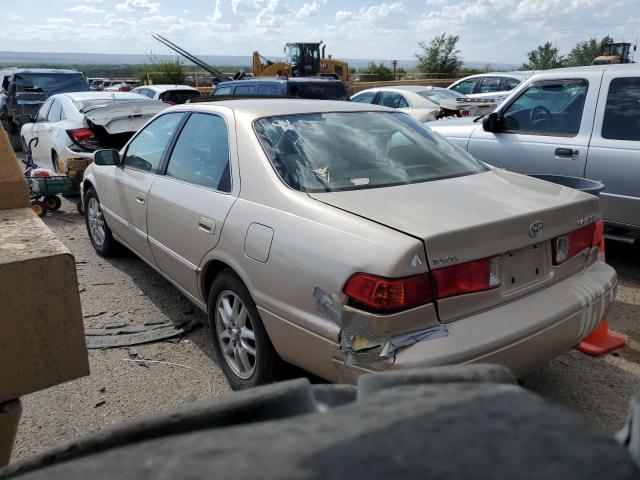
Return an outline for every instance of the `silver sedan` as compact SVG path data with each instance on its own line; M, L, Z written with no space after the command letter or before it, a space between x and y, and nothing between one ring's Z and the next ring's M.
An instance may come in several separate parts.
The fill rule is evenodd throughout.
M178 106L163 111L136 134L121 151L101 150L85 173L83 191L89 237L99 255L114 256L122 244L132 250L207 313L214 351L232 387L238 389L273 381L281 375L283 362L290 362L333 382L354 382L360 373L417 366L481 362L501 362L519 376L573 346L593 330L605 315L616 290L616 273L601 259L602 228L596 196L486 166L403 113L373 105L326 101L246 99Z

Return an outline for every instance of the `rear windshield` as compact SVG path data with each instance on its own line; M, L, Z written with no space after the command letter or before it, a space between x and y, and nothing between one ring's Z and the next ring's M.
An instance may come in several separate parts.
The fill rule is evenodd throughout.
M334 112L280 116L255 120L254 128L267 156L283 181L290 187L303 192L324 192L363 189L431 181L483 172L488 169L464 151L427 129L406 114L393 112Z
M188 90L170 90L172 91L167 91L161 94L160 99L165 102L169 102L175 104L183 104L192 99L198 97L200 97L200 93L198 91Z
M60 93L88 91L90 90L89 84L83 74L79 73L26 73L16 74L13 81L16 93L43 93L47 97Z
M288 85L288 95L290 96L309 99L330 100L349 100L345 86L340 82L331 83L317 82L313 83L291 82Z

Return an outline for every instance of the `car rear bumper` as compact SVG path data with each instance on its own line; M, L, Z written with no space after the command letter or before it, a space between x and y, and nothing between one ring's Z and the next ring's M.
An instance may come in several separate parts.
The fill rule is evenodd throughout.
M385 369L396 369L479 362L500 364L509 368L516 376L520 377L576 345L593 330L606 315L615 295L617 276L613 268L599 261L582 272L540 291L508 304L447 324L448 333L446 337L419 342L398 350L394 363ZM339 370L342 381L352 382L357 374L376 370L361 365L353 366L340 365Z

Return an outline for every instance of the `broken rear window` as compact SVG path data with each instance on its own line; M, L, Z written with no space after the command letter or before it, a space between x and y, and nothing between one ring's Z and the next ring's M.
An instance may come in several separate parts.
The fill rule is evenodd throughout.
M301 114L263 118L255 121L254 126L257 135L272 165L285 183L296 190L307 192L326 192L381 187L430 181L467 175L487 171L486 167L463 150L431 132L404 113L378 112L352 112Z

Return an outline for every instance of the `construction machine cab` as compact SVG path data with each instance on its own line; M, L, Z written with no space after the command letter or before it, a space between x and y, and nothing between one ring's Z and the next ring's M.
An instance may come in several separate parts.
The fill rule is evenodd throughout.
M631 43L625 42L611 42L603 45L601 49L601 55L593 61L593 65L609 64L630 63L630 59Z
M321 48L322 42L316 43L306 43L296 42L294 43L287 43L285 47L285 53L291 68L292 76L297 77L317 76L321 71L320 61L323 57L324 49L321 54Z

